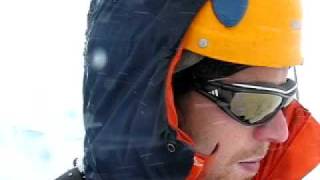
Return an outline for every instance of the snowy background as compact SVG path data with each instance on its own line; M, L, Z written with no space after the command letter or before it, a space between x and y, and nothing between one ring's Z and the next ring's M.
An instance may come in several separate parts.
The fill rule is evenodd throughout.
M89 0L34 0L25 1L21 0L10 1L0 0L0 7L0 88L0 180L17 180L21 179L40 180L51 180L58 176L66 170L72 167L72 160L82 155L83 151L82 145L84 132L81 110L82 100L82 86L84 33L86 26L86 15L88 8ZM319 21L320 11L320 2L316 0L304 0L304 25L303 48L305 60L304 66L298 68L301 101L307 108L313 112L315 117L320 120L320 111L319 78L320 53L319 45L320 39L320 25ZM311 173L305 180L313 180L320 179L320 167Z

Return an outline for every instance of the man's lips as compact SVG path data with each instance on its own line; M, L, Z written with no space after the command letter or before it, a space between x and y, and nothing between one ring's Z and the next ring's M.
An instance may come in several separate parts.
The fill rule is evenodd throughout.
M238 162L239 166L243 169L249 172L255 173L258 172L258 171L260 167L260 163L263 158L251 158L246 160L240 161Z
M249 158L248 159L240 160L239 163L245 162L243 163L248 162L258 162L263 161L261 160L265 157L263 156L259 157Z

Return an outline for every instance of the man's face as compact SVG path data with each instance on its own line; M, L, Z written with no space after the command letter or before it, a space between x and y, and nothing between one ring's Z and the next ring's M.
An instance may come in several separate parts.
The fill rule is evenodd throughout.
M211 155L205 165L203 173L199 176L203 179L228 179L233 180L250 179L256 174L260 166L260 162L265 156L271 142L284 142L288 136L288 131L286 122L282 111L279 111L271 121L266 124L259 126L245 126L234 120L225 113L213 102L195 91L191 91L178 99L177 103L180 127L182 129L191 136L195 144L195 151L204 155ZM254 82L266 82L276 84L280 84L285 82L287 75L287 69L280 69L260 67L250 67L233 75L228 77L226 81L231 82L253 83Z

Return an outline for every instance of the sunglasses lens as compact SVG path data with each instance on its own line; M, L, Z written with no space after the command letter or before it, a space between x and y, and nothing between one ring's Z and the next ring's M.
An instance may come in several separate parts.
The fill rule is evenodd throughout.
M269 94L244 93L240 92L239 93L235 93L235 94L230 103L230 109L232 113L245 123L250 124L257 124L261 121L267 116L275 112L279 107L281 105L282 99L280 96Z

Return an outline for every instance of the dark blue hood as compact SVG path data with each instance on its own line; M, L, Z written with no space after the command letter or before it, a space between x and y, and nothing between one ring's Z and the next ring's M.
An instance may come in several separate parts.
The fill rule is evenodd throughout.
M184 179L188 174L193 163L193 151L185 144L176 140L176 132L170 129L166 115L165 98L165 80L169 65L183 35L195 14L203 4L205 0L92 0L88 17L87 41L85 53L85 65L83 93L84 97L84 103L83 107L86 133L85 140L85 168L87 180L128 179Z

